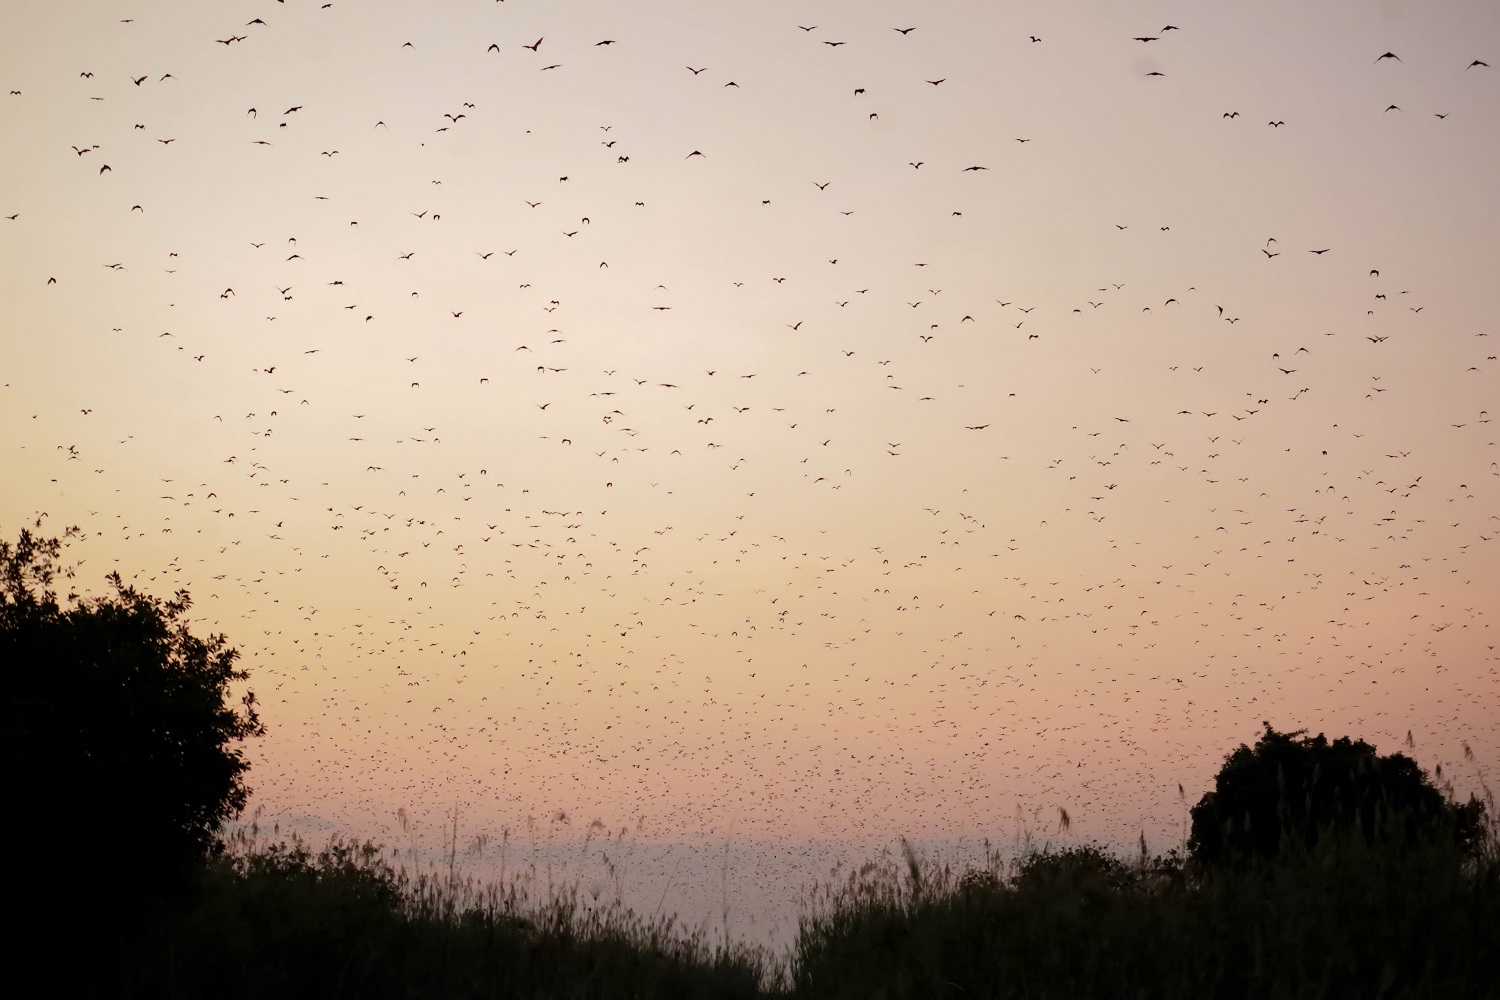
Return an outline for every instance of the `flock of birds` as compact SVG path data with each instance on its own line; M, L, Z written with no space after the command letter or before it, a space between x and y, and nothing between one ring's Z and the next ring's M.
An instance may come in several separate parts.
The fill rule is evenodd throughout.
M984 52L920 5L895 26L850 3L816 23L713 25L652 29L591 9L572 20L519 0L365 24L357 4L265 0L211 13L126 18L90 28L88 65L50 57L5 65L0 116L14 141L0 198L0 245L12 323L3 358L4 525L82 529L70 550L85 581L117 567L146 591L191 590L198 624L238 644L271 732L249 752L262 815L402 842L417 815L434 835L457 801L479 854L528 837L669 844L1003 837L1014 830L1168 843L1224 753L1271 720L1371 738L1417 729L1430 762L1497 750L1494 609L1500 586L1497 348L1482 301L1465 212L1492 222L1492 207L1431 202L1366 230L1329 180L1359 161L1362 191L1402 178L1401 144L1420 145L1482 200L1464 157L1495 123L1496 86L1482 57L1434 67L1388 50L1346 68L1372 149L1305 145L1333 124L1261 100L1218 106L1190 20L1111 38L1097 24L985 25L986 42L1036 89L1098 94L1106 112L1016 92L1046 114L998 110ZM1284 188L1206 210L1206 174ZM736 864L747 887L801 871L770 847ZM1118 54L1118 70L1081 66L1084 42ZM1149 198L1126 189L1161 171L1167 177Z

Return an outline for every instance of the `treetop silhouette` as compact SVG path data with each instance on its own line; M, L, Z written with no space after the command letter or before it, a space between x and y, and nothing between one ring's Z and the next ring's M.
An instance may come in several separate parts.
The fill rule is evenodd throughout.
M185 590L163 599L140 593L114 572L106 578L112 591L98 597L57 596L55 584L74 575L57 564L63 543L22 530L15 545L0 539L0 754L3 758L7 856L22 869L21 892L54 896L74 882L130 893L170 893L196 861L213 851L221 824L244 808L248 793L244 780L248 765L238 744L263 733L252 692L245 691L234 705L230 689L249 676L235 664L239 655L223 635L193 636L186 621L191 599ZM130 862L101 871L86 859L103 839Z
M1325 836L1359 833L1367 845L1392 841L1403 847L1438 838L1450 838L1468 853L1475 849L1484 835L1484 804L1473 797L1462 806L1433 784L1415 761L1401 753L1381 755L1368 742L1341 737L1331 742L1322 734L1310 738L1304 730L1282 734L1265 722L1265 731L1253 748L1243 744L1227 756L1211 790L1191 811L1190 857L1205 864L1274 859L1293 849L1312 850Z

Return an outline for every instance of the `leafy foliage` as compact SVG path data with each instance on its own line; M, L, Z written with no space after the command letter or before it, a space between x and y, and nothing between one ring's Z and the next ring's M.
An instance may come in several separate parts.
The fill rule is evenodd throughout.
M1192 859L1210 866L1226 862L1266 861L1288 851L1308 851L1329 834L1357 831L1367 845L1383 839L1402 846L1434 838L1447 838L1471 854L1484 834L1484 804L1474 798L1462 806L1449 801L1412 759L1400 753L1380 756L1370 744L1342 737L1330 743L1325 736L1307 737L1304 732L1278 733L1267 722L1265 732L1253 749L1243 744L1230 754L1216 778L1215 787L1191 811L1192 830L1188 848Z
M1098 845L1084 844L1055 849L1047 849L1030 855L1021 862L1014 882L1018 890L1043 892L1058 888L1081 890L1114 891L1134 888L1139 878L1137 869Z
M188 628L189 595L183 590L166 600L140 593L114 572L107 577L111 592L99 597L57 596L56 581L73 576L57 564L63 543L22 530L15 545L0 539L0 743L5 781L7 857L22 870L16 889L38 905L61 898L74 885L108 889L106 900L133 895L164 897L183 887L193 865L211 852L221 823L243 809L248 792L243 779L248 766L239 744L263 733L252 692L230 705L231 687L248 678L236 665L238 653L221 634L199 639ZM107 827L124 862L101 872L82 862Z

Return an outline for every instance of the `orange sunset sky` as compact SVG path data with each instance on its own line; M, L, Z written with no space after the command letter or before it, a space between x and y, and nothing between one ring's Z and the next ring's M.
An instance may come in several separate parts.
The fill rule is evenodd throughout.
M433 836L457 803L462 834L584 843L589 823L653 851L737 842L748 893L759 850L790 880L827 875L797 845L861 854L903 835L937 845L1034 833L1168 848L1226 752L1272 725L1360 737L1443 769L1465 795L1499 759L1500 345L1493 292L1500 239L1500 6L1476 0L1296 3L658 2L68 2L0 10L0 459L0 527L82 532L67 550L86 589L115 569L152 594L191 590L195 627L239 645L269 732L249 750L261 824L407 843L396 810Z

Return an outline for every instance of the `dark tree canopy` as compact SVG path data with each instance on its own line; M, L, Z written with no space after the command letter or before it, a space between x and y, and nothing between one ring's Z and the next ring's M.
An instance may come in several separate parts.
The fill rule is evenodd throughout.
M1206 864L1274 858L1295 844L1310 849L1327 835L1360 833L1367 844L1394 840L1405 846L1438 839L1449 840L1469 852L1483 835L1484 804L1474 799L1460 806L1429 782L1427 775L1412 759L1400 753L1381 756L1370 744L1342 737L1330 743L1324 735L1306 737L1306 730L1281 734L1266 723L1266 730L1253 748L1242 745L1227 757L1214 786L1191 811L1190 857Z
M191 599L184 590L165 600L140 593L114 573L107 578L112 591L101 597L58 596L54 584L73 575L57 565L62 543L23 530L15 545L0 539L0 752L3 756L6 856L23 871L21 890L52 898L75 886L90 888L90 896L170 892L189 868L213 849L221 823L242 810L249 792L243 781L248 765L238 744L263 732L251 692L232 704L230 687L247 678L225 636L195 637L185 622Z

